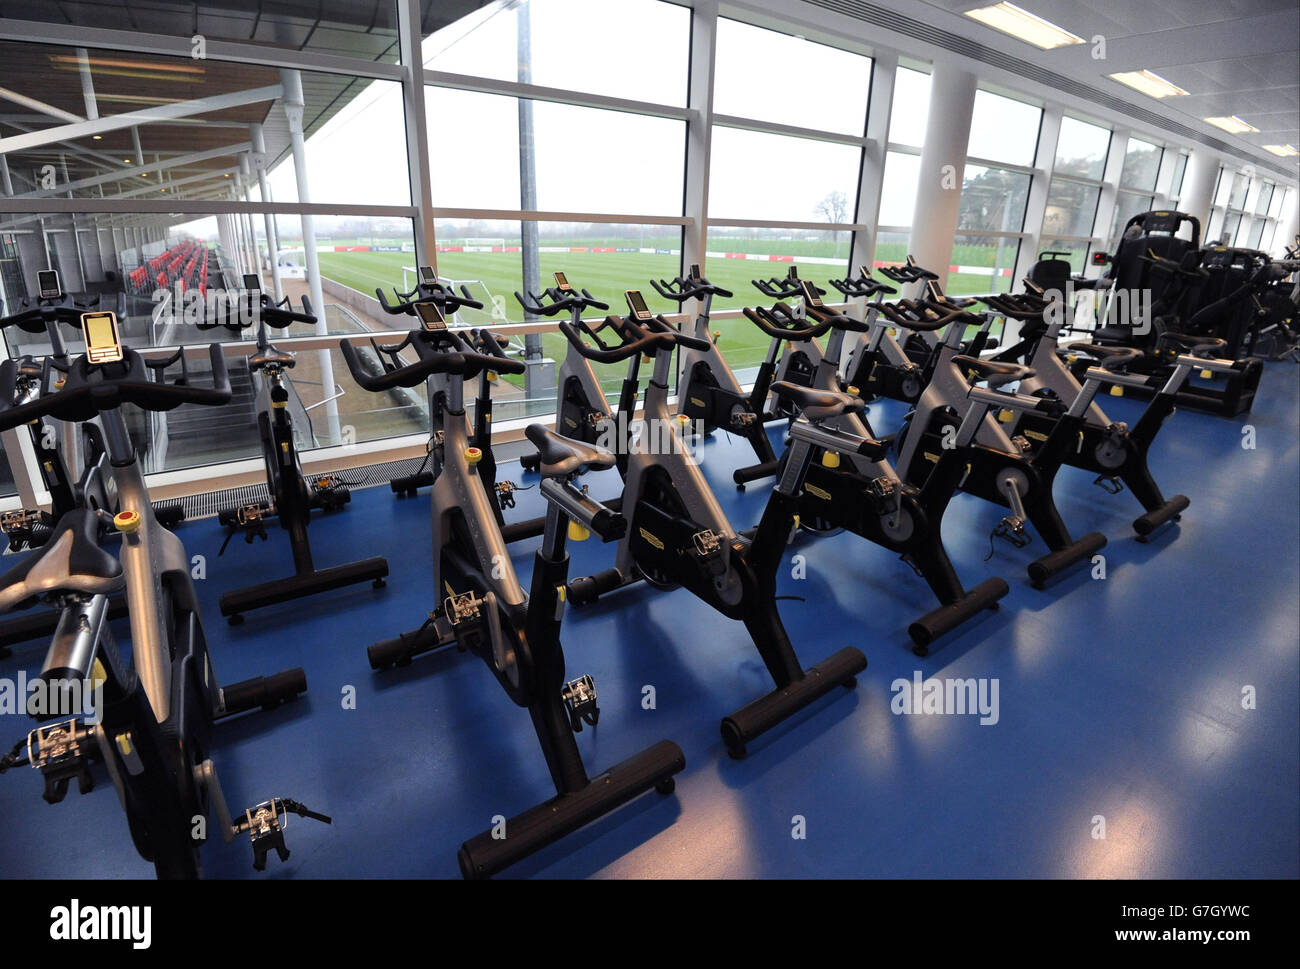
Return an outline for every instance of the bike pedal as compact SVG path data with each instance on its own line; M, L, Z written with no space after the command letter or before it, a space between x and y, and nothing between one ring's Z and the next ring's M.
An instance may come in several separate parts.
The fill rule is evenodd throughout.
M1124 490L1123 482L1119 478L1114 476L1098 475L1093 484L1098 486L1111 495L1116 495L1120 493Z
M43 799L52 804L61 802L65 798L70 780L77 779L78 793L83 795L94 789L94 782L89 767L92 730L75 719L38 727L29 733L27 743L28 758L31 766L41 772L44 782Z
M581 732L584 720L590 726L596 726L600 713L597 703L597 694L593 678L589 675L584 675L567 683L561 693L561 698L567 709L572 729L576 732Z
M496 494L498 505L502 510L510 509L515 507L516 503L515 493L517 489L516 483L509 481L501 481L496 484Z

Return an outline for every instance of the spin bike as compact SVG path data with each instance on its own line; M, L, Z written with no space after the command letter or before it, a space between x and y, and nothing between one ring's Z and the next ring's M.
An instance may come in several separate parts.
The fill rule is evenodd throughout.
M1132 428L1125 422L1111 421L1094 399L1100 385L1146 387L1148 377L1128 373L1128 366L1142 354L1135 348L1107 346L1073 341L1064 348L1072 362L1079 359L1091 361L1082 385L1061 356L1058 338L1065 316L1065 304L1030 293L987 296L979 298L994 311L1021 324L1019 342L995 355L992 359L1026 364L1034 373L1019 384L1018 393L1055 402L1057 414L1017 411L1009 430L1012 436L1039 443L1046 442L1059 415L1083 394L1088 401L1077 443L1063 452L1064 464L1097 474L1093 483L1116 495L1127 486L1146 511L1132 523L1142 542L1162 523L1177 519L1191 502L1181 493L1166 500L1147 465L1150 448L1165 420L1174 412L1177 395L1194 368L1223 373L1232 371L1232 361L1205 357L1224 349L1223 340L1164 333L1166 342L1178 341L1184 349L1175 368Z
M257 327L256 351L248 357L248 368L257 381L257 418L270 500L219 511L219 522L228 528L227 544L237 532L242 532L247 543L267 538L266 521L274 517L289 536L296 574L229 591L220 596L219 608L232 626L242 624L246 612L368 581L376 589L384 587L389 570L387 560L378 556L324 569L315 567L308 531L313 510L338 511L350 501L350 491L336 475L322 475L309 483L304 475L297 447L297 433L289 405L295 392L288 372L295 367L296 357L271 345L267 327L286 329L295 323L316 323L310 303L303 297L303 313L292 312L287 298L277 305L262 291L260 276L248 273L243 280Z
M879 306L886 294L897 295L897 289L874 279L867 267L859 267L857 278L829 279L829 283L847 299L875 300L866 304L862 322L866 326L858 331L843 370L847 377L846 384L857 388L865 400L872 401L883 397L912 404L918 400L928 379L927 371L907 354L886 325L878 324Z
M664 740L594 777L587 776L573 733L598 720L597 693L590 675L565 682L565 664L559 636L568 570L566 537L581 538L593 530L606 542L623 535L627 522L571 483L580 467L609 468L614 455L532 424L526 433L539 452L543 494L548 503L542 546L535 555L531 591L526 594L515 572L484 488L476 480L483 451L472 443L463 400L464 381L484 371L522 375L525 364L476 351L463 333L449 329L436 303L417 304L421 324L399 344L378 347L386 366L381 376L367 372L349 341L341 346L357 383L374 392L427 383L434 437L432 507L434 564L433 587L440 604L418 630L369 646L368 657L374 670L407 665L417 655L454 645L483 659L515 704L527 708L558 794L505 822L505 838L489 829L463 843L457 857L464 878L487 878L651 789L670 794L686 760L677 744ZM418 360L403 364L399 354L409 348Z
M107 461L102 431L97 422L69 423L46 418L29 423L27 427L43 486L50 497L51 509L19 509L0 515L0 530L6 535L11 553L41 547L64 514L77 508L104 509L110 515L100 522L105 533L112 530L111 515L116 509L116 491ZM63 380L70 359L59 325L79 327L82 314L100 308L99 296L82 303L62 291L57 270L43 270L38 273L40 291L35 299L24 298L9 308L16 310L0 320L0 331L13 326L31 335L45 335L50 349L41 357L25 354L14 360L16 372L15 399L19 402L33 401ZM57 610L16 615L0 622L0 655L6 654L10 646L53 635L58 621ZM159 502L153 507L157 519L169 528L185 518L180 502ZM126 601L120 594L110 599L109 616L115 620L126 615ZM46 374L52 379L49 387L42 383ZM50 369L45 368L43 360L50 359ZM119 298L119 314L125 298Z
M0 364L0 430L49 416L65 421L100 420L120 507L113 520L122 539L118 558L101 546L99 521L103 511L85 506L66 513L40 550L0 578L0 611L44 601L61 609L61 619L39 676L60 712L70 709L77 689L96 690L96 718L75 718L38 726L0 762L0 770L26 764L41 771L46 802L61 802L74 778L82 795L93 789L90 761L102 760L118 793L136 849L163 878L191 878L200 875L201 820L212 814L227 843L240 835L249 836L256 870L264 869L269 850L287 861L284 828L289 812L329 822L293 799L274 797L232 818L223 796L211 755L213 723L257 707L270 711L307 689L301 667L219 688L214 675L186 553L179 539L159 523L149 502L141 468L121 408L125 403L159 413L185 404L222 405L230 400L231 390L220 345L208 347L213 386L198 386L191 378L182 349L164 360L148 361L120 341L115 313L94 311L81 318L87 353L70 362L62 388L16 404L18 369L13 360ZM122 660L106 619L108 595L125 588L131 629L130 661ZM175 382L162 381L163 370L179 361L183 372Z
M635 440L630 424L619 446L629 453L620 508L630 525L618 546L614 568L569 582L569 600L583 606L614 590L642 580L659 590L682 586L726 617L743 622L775 683L775 689L722 719L723 740L732 758L745 757L748 743L840 685L852 688L868 661L856 647L845 647L809 669L802 669L776 607L776 576L797 511L797 475L783 481L774 492L752 537L735 532L696 463L687 452L678 429L681 420L668 403L673 353L678 346L702 351L709 342L680 332L665 319L651 313L639 291L625 293L630 312L626 318L611 317L605 322L619 344L601 348L589 346L567 322L558 325L573 346L591 361L615 363L652 355L654 368L645 393L641 431L657 442L649 446ZM862 404L846 396L829 407L826 417ZM859 445L875 454L875 441ZM800 433L813 434L811 423Z
M570 345L557 374L557 406L555 427L568 438L589 444L596 443L608 421L615 419L603 389L589 362ZM541 295L515 292L516 299L528 314L546 319L567 312L570 327L591 337L591 330L581 317L589 308L607 312L609 305L593 297L588 290L573 288L564 272L554 272L555 285L544 289ZM521 455L520 463L524 470L532 472L538 470L538 454ZM635 404L636 386L634 381L631 392L631 401ZM623 466L622 457L618 456L620 471ZM625 385L622 399L627 397ZM620 413L632 414L620 408Z
M704 350L682 348L679 361L680 373L678 393L680 411L708 434L720 429L743 437L751 446L759 463L775 461L776 456L764 427L766 403L777 364L777 354L783 343L774 340L756 376L750 393L745 393L716 345L720 334L710 328L711 303L714 296L729 298L734 294L712 284L702 276L698 265L692 265L688 276L649 282L660 295L681 305L692 299L700 301L694 324L694 336L708 345Z
M853 411L819 422L822 429L831 428L849 447L838 449L823 442L814 450L799 493L798 526L807 533L826 534L845 529L895 553L927 583L942 605L908 625L915 653L926 656L933 641L987 609L994 609L1010 589L1004 579L991 577L967 592L958 577L942 542L942 517L950 498L937 485L947 474L936 477L936 487L920 488L904 483L886 458L887 445L877 439L864 414ZM830 329L831 335L808 390L783 394L799 412L794 424L809 420L804 402L827 400L823 395L841 392L836 366L847 334L865 335L871 323L831 311L821 300L821 291L809 281L802 280L804 320L797 319L781 303L769 310L760 307L743 311L766 335L778 334L793 342L812 339ZM770 474L781 474L781 464L798 458L792 452L770 466ZM848 387L849 396L857 397L857 387ZM917 327L932 325L917 320Z
M1068 449L1075 447L1084 422L1085 394L1077 394L1040 447L1031 450L1027 439L1013 440L990 414L993 407L1025 412L1052 413L1055 403L1043 398L998 390L1002 386L1034 376L1031 368L959 354L967 324L979 324L980 331L969 343L978 344L991 325L996 314L977 315L954 305L927 300L901 300L894 304L881 303L880 310L898 328L921 333L947 329L937 349L932 379L895 438L898 455L896 466L904 480L922 489L933 488L940 502L958 489L1011 510L990 535L990 557L994 538L1003 538L1019 549L1033 541L1025 526L1031 523L1050 551L1028 565L1028 575L1035 589L1078 562L1085 561L1107 544L1105 536L1097 531L1073 540L1058 511L1053 494L1054 479ZM971 381L986 381L988 389L970 385Z

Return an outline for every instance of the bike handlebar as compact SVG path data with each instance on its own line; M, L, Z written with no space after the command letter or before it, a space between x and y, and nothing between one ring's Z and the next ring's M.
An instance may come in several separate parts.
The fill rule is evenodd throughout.
M208 346L213 386L201 387L190 385L187 371L174 383L160 383L150 372L160 373L179 359L183 361L183 349L162 360L147 361L131 348L124 348L124 359L118 364L91 364L83 354L66 367L67 376L63 388L20 405L13 404L19 368L13 360L0 364L0 430L6 430L49 415L65 421L84 421L129 402L149 411L168 411L184 404L219 406L229 402L232 394L225 358L219 343Z
M384 364L385 372L378 375L368 373L363 367L352 341L342 341L340 345L346 362L353 377L362 388L377 392L399 387L416 387L434 374L445 373L471 378L485 370L508 374L524 374L527 368L525 364L505 357L473 350L465 339L453 331L434 333L417 330L412 332L399 344L382 346L370 340L372 348L378 353L394 358L403 349L410 347L415 349L420 359L413 363L401 367ZM483 333L496 339L486 330L474 331L476 341Z
M462 308L483 309L483 302L471 298L467 286L461 285L461 295L457 296L450 287L444 287L440 284L421 284L409 293L402 293L395 288L393 290L398 302L394 305L388 302L382 288L377 287L375 292L383 310L392 315L416 315L416 303L433 302L446 313L453 313Z
M650 279L651 286L664 298L676 301L680 304L694 298L701 298L706 295L711 295L729 298L733 296L732 292L712 284L702 277L688 278L678 276L672 280Z
M893 304L881 303L879 307L881 313L893 323L903 328L923 332L937 331L955 322L974 323L983 323L982 318L962 308L943 303L923 299L921 300L900 300Z
M893 295L897 293L897 289L866 276L861 275L852 279L829 279L827 282L847 298L869 298L879 293Z
M584 308L589 307L603 311L609 311L609 304L596 299L585 288L580 290L580 295L574 290L564 291L555 286L543 290L542 296L537 296L529 292L526 296L518 290L513 293L525 312L544 317L552 316L562 311L571 311L575 308ZM551 301L543 303L543 297Z
M769 309L762 307L744 308L742 312L766 334L775 339L797 342L802 342L820 336L829 330L834 322L830 319L819 320L810 325L799 326L800 322L791 309L783 303L779 302Z

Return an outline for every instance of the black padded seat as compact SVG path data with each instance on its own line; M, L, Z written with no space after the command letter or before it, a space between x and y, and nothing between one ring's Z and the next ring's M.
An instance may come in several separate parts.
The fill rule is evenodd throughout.
M1111 372L1122 372L1135 360L1143 356L1142 351L1134 347L1114 346L1105 346L1083 342L1075 342L1067 345L1066 349L1075 352L1085 353L1096 359L1101 368Z
M538 449L540 470L543 476L565 476L573 473L584 465L593 469L604 469L614 466L616 459L612 452L573 440L539 424L527 426L526 436Z
M1226 340L1195 334L1187 334L1170 331L1166 331L1160 334L1160 340L1166 343L1173 343L1184 351L1198 357L1215 356L1226 348Z
M266 349L257 351L248 358L250 369L259 370L269 366L273 366L285 369L295 367L295 358L294 354L280 350L269 344Z
M91 509L73 509L61 518L47 542L23 562L0 577L0 612L7 611L39 595L61 592L69 592L89 595L110 594L124 588L125 580L121 565L117 558L104 550L99 543L98 513Z
M1034 370L1027 366L961 355L952 358L953 365L966 372L973 372L976 377L986 382L991 389L1005 384L1025 379L1034 375Z
M806 418L813 423L847 413L865 413L865 402L859 397L845 393L820 390L799 385L784 381L778 381L771 385L771 392L777 395L781 400L791 404Z

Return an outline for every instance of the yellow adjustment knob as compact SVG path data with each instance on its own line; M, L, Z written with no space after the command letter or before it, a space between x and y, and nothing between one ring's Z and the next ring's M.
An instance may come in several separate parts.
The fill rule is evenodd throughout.
M1009 409L1001 409L998 415L998 421L1002 423L1008 423L1012 421L1014 417L1014 412Z
M62 390L66 383L66 378L61 376L54 381L53 386L54 390Z
M287 406L287 401L272 401L272 409L285 409Z
M559 601L563 602L567 601L567 585L561 584L556 586L556 590Z
M894 327L890 327L886 329L888 334L892 337L897 335L897 331Z
M125 757L130 757L134 751L129 732L125 732L117 735L114 739L117 746L121 754Z
M1206 379L1212 379L1212 372L1207 369L1201 369L1200 374L1201 378Z
M850 395L855 397L859 396L860 391L857 386L850 385L846 388L846 392Z
M684 427L688 425L691 419L688 415L684 414L678 414L677 417L678 422Z
M649 355L642 354L642 363L649 364L653 362L653 356Z
M1110 390L1110 396L1123 397L1123 387L1120 385L1113 385Z
M138 531L141 525L142 521L140 514L133 510L125 510L116 514L113 519L114 525L118 531L124 534L133 534Z
M1076 363L1078 360L1078 356L1075 354L1067 354L1066 359L1067 363L1072 364Z
M489 382L496 382L499 378L498 372L493 371L488 371L486 376Z
M465 459L470 466L476 466L481 460L483 453L481 449L477 447L467 447L464 453Z
M715 330L712 333L712 337L715 344L719 340L721 335L721 331Z
M54 469L53 461L47 461L43 463L43 467L46 472L53 473Z
M282 452L287 454L289 450L289 442L286 441L281 443Z
M578 522L569 520L567 534L570 541L578 542L585 541L590 535L590 531Z
M821 461L823 467L830 469L836 469L840 466L841 460L839 452L827 451L823 453Z

